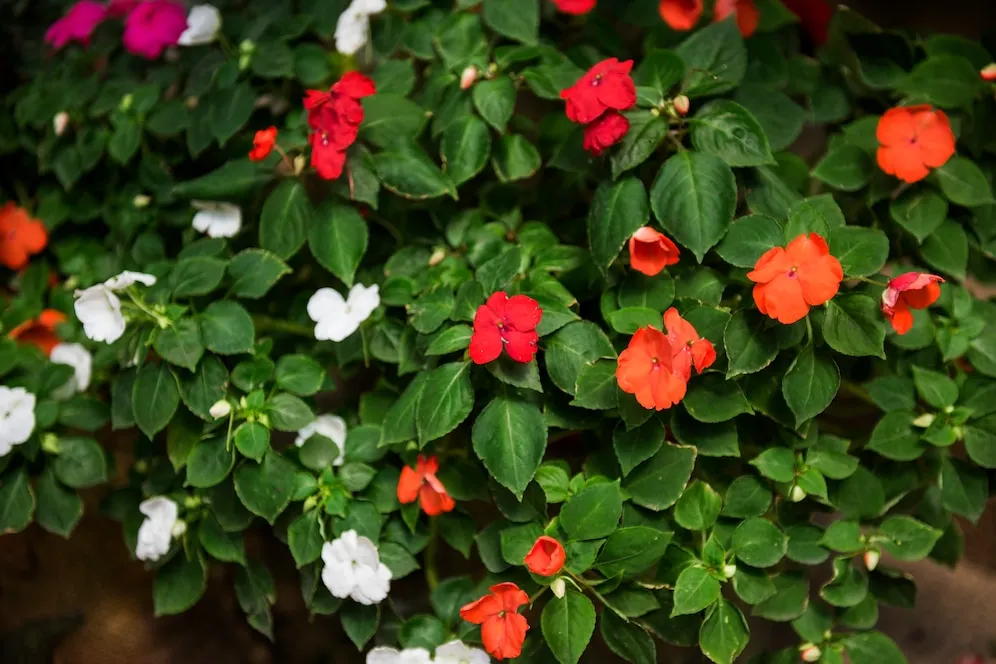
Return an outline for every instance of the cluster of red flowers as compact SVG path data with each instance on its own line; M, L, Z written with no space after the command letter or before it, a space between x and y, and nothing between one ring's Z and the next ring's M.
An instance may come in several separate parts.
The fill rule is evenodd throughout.
M630 60L622 62L615 58L610 58L597 63L572 86L562 91L559 96L566 101L566 114L571 121L585 125L584 136L584 149L597 156L609 147L619 142L629 130L629 121L619 112L634 107L637 101L635 85L630 75L634 63Z
M537 351L538 335L536 328L542 318L543 312L536 300L524 295L517 295L510 297L502 290L491 295L485 303L476 310L473 326L473 331L469 347L470 358L477 364L486 364L497 359L504 349L510 358L517 362L527 363L532 361Z
M348 72L329 91L307 90L304 105L308 112L308 124L312 131L309 140L312 148L311 163L322 178L333 180L340 176L345 164L347 148L355 142L365 113L359 99L375 94L376 90L373 81L358 72Z

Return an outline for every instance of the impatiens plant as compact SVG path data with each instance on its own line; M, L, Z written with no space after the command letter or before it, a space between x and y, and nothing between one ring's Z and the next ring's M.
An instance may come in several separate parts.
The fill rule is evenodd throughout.
M981 518L996 462L996 307L985 298L996 248L994 55L974 40L880 29L852 11L817 0L315 0L188 5L178 0L82 0L18 37L20 86L3 104L0 230L0 533L37 526L68 538L83 515L82 490L99 491L103 516L120 520L125 547L156 577L150 611L181 614L202 599L210 569L227 566L250 626L274 639L275 574L244 540L272 536L290 551L305 605L315 615L335 615L360 654L340 659L375 664L517 661L577 664L591 643L593 657L649 664L661 642L696 650L716 664L738 661L758 620L790 624L798 643L752 661L892 664L906 661L892 640L874 629L881 604L911 604L916 588L896 564L928 558L953 566L962 554L961 523Z

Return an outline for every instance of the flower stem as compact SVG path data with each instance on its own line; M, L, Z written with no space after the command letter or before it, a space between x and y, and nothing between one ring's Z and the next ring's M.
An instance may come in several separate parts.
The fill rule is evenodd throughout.
M889 287L887 283L884 283L865 277L856 277L857 280L866 283L885 288Z
M438 550L439 532L438 521L434 518L430 520L430 537L424 553L425 573L426 582L430 591L432 591L439 585L439 575L436 563L436 555Z
M847 381L842 380L840 384L840 389L845 392L853 396L870 405L874 405L878 409L877 405L865 388L860 385Z
M314 331L312 327L277 319L267 316L258 315L253 317L253 322L255 327L258 332L271 332L282 333L314 339Z

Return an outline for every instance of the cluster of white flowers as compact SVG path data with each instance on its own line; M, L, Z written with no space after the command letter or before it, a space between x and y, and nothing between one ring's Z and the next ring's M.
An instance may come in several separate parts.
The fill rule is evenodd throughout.
M376 647L368 653L366 659L366 664L487 664L491 661L486 652L478 648L472 648L458 640L454 640L440 646L436 649L434 658L424 648L407 648L400 651L389 647Z
M35 414L36 396L20 387L11 388L4 386L0 386L0 458L6 455L16 446L28 441L36 425Z
M217 8L209 4L202 4L191 7L187 17L187 28L180 36L177 43L181 46L191 46L208 44L216 39L221 26L221 14Z
M315 434L323 436L333 441L339 449L339 453L333 462L333 466L341 466L344 462L345 442L347 434L346 422L341 417L327 414L318 416L314 421L298 431L295 445L300 448Z
M380 561L378 549L369 538L358 535L355 530L348 530L336 539L323 545L321 556L324 563L322 579L332 596L343 599L348 597L359 603L366 605L378 604L386 598L390 589L391 571Z
M356 53L368 42L370 33L369 19L371 15L376 14L386 9L386 0L353 0L349 6L340 16L337 22L334 37L337 51L346 55L351 55Z
M343 341L356 331L359 327L374 311L380 305L379 287L375 285L367 287L356 283L350 290L346 299L337 291L331 288L322 288L315 292L308 302L307 311L310 318L316 323L315 336L317 340Z
M77 317L83 325L86 336L92 340L110 343L117 341L123 334L127 324L121 311L121 303L116 293L136 283L152 286L156 283L156 278L152 275L137 272L125 271L103 283L75 292L75 310Z
M182 536L186 529L186 523L178 518L178 505L172 500L163 496L158 496L144 500L138 508L146 517L139 529L135 553L137 559L145 561L156 561L168 552L173 538Z
M219 202L199 201L195 200L190 203L198 210L193 217L192 225L195 230L206 234L211 238L226 238L235 236L241 228L242 222L241 209L237 206L229 203Z

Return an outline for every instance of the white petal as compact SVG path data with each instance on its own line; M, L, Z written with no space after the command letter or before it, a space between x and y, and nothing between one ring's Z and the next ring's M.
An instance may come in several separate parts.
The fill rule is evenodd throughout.
M34 394L27 392L23 387L11 388L0 386L0 457L9 453L13 446L26 442L32 434L36 424L34 409L36 404L36 398Z
M385 10L386 8L386 0L353 0L350 6L350 9L354 9L355 11L367 14L375 14Z
M49 358L51 362L71 366L74 370L74 377L64 385L56 389L52 395L57 399L64 399L78 392L83 392L89 387L92 373L92 355L83 345L76 343L61 343L53 348Z
M435 650L435 664L487 664L491 661L486 652L478 648L472 648L458 640L454 640L440 646Z
M316 323L329 318L344 318L347 310L346 302L339 292L330 288L321 288L314 293L309 300L307 307L307 311L310 318Z
M221 15L217 8L208 4L192 6L187 18L187 28L181 35L177 43L182 46L189 46L207 44L215 40L221 24Z
M112 343L123 335L126 325L120 310L120 301L116 295L104 285L98 285L76 293L77 298L74 307L77 317L83 325L86 336L95 341Z
M366 664L399 664L400 658L400 653L396 649L382 646L372 649L367 655L365 660Z
M353 553L353 560L359 564L375 570L380 562L378 551L372 540L364 536L358 536L355 549Z
M344 463L344 449L347 430L345 421L340 416L325 414L317 417L314 421L298 431L298 435L294 442L296 446L301 447L311 436L318 434L330 439L339 447L339 453L333 463L336 467Z
M363 566L357 566L353 568L355 576L355 586L350 596L355 601L367 605L376 604L386 599L389 589L389 582L390 572L385 566L387 580L381 570Z
M178 505L172 500L164 496L157 496L144 500L139 506L139 511L146 516L155 521L168 524L168 529L171 529L178 516Z
M337 22L334 37L337 52L347 55L353 55L365 45L369 38L369 19L367 13L355 9L351 6L341 14Z
M325 319L316 324L315 331L316 340L340 342L352 335L359 328L359 322L347 316L336 318L331 318Z
M177 522L178 510L177 504L170 499L163 496L158 496L144 500L139 506L139 511L147 517L139 528L136 550L136 557L141 560L157 560L169 551L173 530Z
M379 291L379 286L377 285L366 287L360 284L355 284L350 290L347 301L347 305L352 316L356 320L361 323L367 319L380 304Z
M349 597L356 587L356 583L352 564L347 562L345 563L334 561L330 563L327 560L322 572L322 578L323 582L333 596L342 599Z
M149 274L130 271L124 271L119 274L105 281L103 285L107 288L113 291L117 291L122 290L136 283L141 283L147 286L151 286L155 284L157 280L155 276Z
M406 648L399 653L399 664L432 664L432 659L430 654L425 648Z
M200 210L193 216L192 225L195 229L206 234L212 238L225 238L235 236L241 228L242 220L241 209L237 206L227 203L193 201L193 205Z

